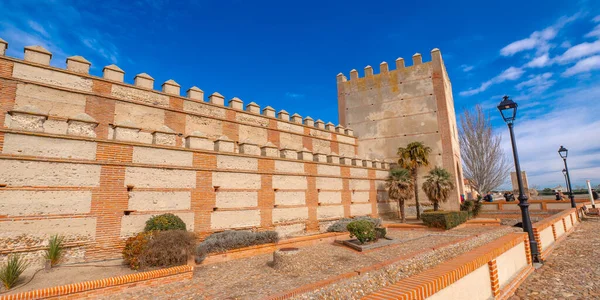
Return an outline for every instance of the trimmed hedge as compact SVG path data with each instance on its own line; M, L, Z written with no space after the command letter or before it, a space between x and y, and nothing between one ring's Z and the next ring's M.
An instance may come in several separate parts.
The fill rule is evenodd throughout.
M429 227L442 228L447 230L455 227L461 224L466 222L468 218L468 211L431 211L429 212L424 212L421 217L423 222Z

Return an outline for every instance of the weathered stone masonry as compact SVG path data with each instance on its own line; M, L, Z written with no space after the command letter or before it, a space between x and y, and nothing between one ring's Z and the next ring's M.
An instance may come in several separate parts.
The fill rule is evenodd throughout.
M390 164L377 160L367 160L357 156L357 140L351 129L281 111L266 107L261 110L254 102L244 106L240 99L232 98L225 107L224 97L214 92L205 103L203 91L195 87L188 89L186 97L181 97L179 84L171 80L164 83L161 91L153 91L154 81L147 73L135 76L135 85L123 84L124 71L113 65L103 68L103 78L88 75L90 63L80 56L67 58L67 70L49 66L51 53L38 46L26 47L24 61L4 56L7 43L0 40L0 186L0 257L8 253L22 252L33 257L40 257L48 236L58 233L67 236L72 260L92 260L119 257L125 238L142 230L145 222L152 215L169 212L179 215L190 229L202 236L221 230L249 228L274 229L285 235L323 231L329 223L343 217L378 214L377 199L385 199L384 181Z
M337 75L338 97L338 111L341 124L353 128L358 138L358 155L371 159L396 160L398 147L405 147L409 142L420 141L433 149L429 159L431 163L429 168L420 168L419 173L421 179L433 167L440 166L446 169L453 175L456 187L447 203L441 204L444 209L459 210L460 195L464 193L461 161L457 127L450 81L439 50L434 48L431 52L431 62L424 62L420 53L412 56L413 66L406 66L403 58L397 58L395 70L390 70L386 62L380 63L380 74L374 74L372 66L367 66L364 70L365 77L360 77L356 70L350 71L350 81L341 73ZM427 199L419 186L420 199ZM385 212L381 208L380 213Z

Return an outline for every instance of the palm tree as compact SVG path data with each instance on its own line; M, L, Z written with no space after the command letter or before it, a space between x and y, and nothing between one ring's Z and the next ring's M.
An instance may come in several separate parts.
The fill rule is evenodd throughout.
M401 167L406 169L410 171L412 176L413 182L413 187L418 187L418 168L422 166L428 166L429 164L428 157L432 150L430 147L426 146L421 142L411 142L405 148L399 147L397 153L399 156L398 163ZM420 219L420 206L418 192L418 188L414 188L414 193L416 205L417 215L417 219Z
M423 191L425 192L427 196L434 206L434 211L437 211L439 208L439 203L446 202L449 196L450 192L454 189L454 185L452 177L450 173L446 169L439 167L434 167L425 177L425 181L422 186Z
M403 168L394 168L390 170L390 174L386 180L386 185L388 189L389 198L398 202L399 210L399 217L402 223L406 222L405 221L405 201L412 197L413 189L412 179L409 171Z

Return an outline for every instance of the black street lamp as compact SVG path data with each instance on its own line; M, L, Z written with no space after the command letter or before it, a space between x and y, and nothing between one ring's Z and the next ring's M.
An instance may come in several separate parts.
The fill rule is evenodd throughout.
M568 189L568 185L567 176L566 169L563 169L562 172L564 176L565 182L565 188L567 188L567 193L569 192Z
M567 186L572 209L573 208L577 207L576 206L573 193L572 191L570 177L568 169L567 162L568 149L565 148L561 145L558 151L558 152L560 156L563 160L565 168L564 167L565 174L566 172Z
M518 198L522 216L523 231L528 233L529 240L532 258L534 262L539 262L539 257L538 246L533 233L532 225L528 208L529 207L528 198L524 193L523 183L522 179L515 138L513 130L513 123L516 118L517 104L506 96L504 96L502 102L497 106L504 120L508 125L511 139L517 182L518 182L519 194Z

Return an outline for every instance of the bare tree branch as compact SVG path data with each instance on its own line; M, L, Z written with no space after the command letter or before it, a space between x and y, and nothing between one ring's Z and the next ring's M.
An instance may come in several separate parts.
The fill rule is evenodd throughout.
M481 195L502 185L509 176L510 165L501 146L501 136L493 133L492 127L489 117L486 117L481 106L476 104L475 110L471 111L465 110L460 119L459 137L460 141L464 177L469 180L474 189Z

